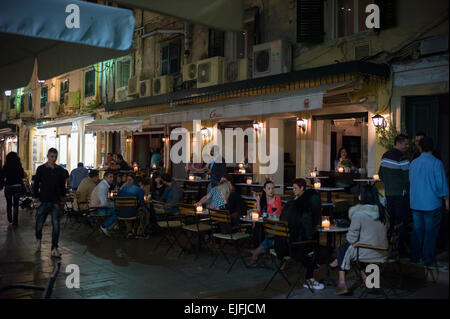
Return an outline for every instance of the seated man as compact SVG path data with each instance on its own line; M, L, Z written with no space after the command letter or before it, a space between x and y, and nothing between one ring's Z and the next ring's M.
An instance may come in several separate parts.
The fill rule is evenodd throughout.
M70 179L70 184L72 188L72 189L76 191L79 186L81 182L84 178L88 177L89 171L85 168L83 163L79 162L81 163L78 163L77 168L76 168L71 171L69 179Z
M109 172L105 172L103 180L96 186L92 192L91 196L90 207L93 208L97 208L99 214L110 215L103 225L100 226L100 230L108 237L111 237L107 229L117 220L117 214L114 208L114 202L108 198L108 194L110 186L113 182L114 176L112 172L108 171Z
M171 176L165 172L162 176L162 182L167 186L160 200L167 203L166 207L166 211L170 213L178 213L177 204L183 202L183 191L179 186L177 182L173 181Z
M77 195L74 201L74 208L78 211L84 211L88 210L88 205L92 192L96 186L99 181L99 174L98 170L92 170L89 174L89 176L83 179L79 185L75 195Z
M120 190L117 197L136 197L138 204L138 208L145 208L144 190L136 184L135 179L135 175L130 174L125 178L127 178L126 182ZM132 230L132 226L131 222L127 221L125 222L127 229L127 239L133 236ZM132 217L136 216L136 211L134 216L119 216L122 217Z

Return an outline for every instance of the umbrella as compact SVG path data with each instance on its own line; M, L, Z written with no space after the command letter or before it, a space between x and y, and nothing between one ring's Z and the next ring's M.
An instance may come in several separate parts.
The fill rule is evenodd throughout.
M0 91L26 86L30 80L36 60L38 65L38 78L45 80L66 72L129 53L133 38L135 19L131 10L100 5L83 1L71 0L16 0L12 1L0 0Z

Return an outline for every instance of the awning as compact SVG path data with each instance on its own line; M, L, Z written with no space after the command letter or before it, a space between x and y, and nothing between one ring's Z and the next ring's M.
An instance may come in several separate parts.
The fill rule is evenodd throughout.
M208 26L212 28L228 31L239 31L243 30L243 0L190 0L186 1L174 0L117 0L118 3L131 7L140 8L189 21L194 23Z
M16 0L12 1L0 1L0 40L2 47L0 54L0 90L17 88L25 86L29 83L36 59L38 64L38 75L39 79L45 80L66 72L116 57L126 55L132 43L135 23L133 12L129 10L90 3L85 1L71 0Z
M142 132L143 120L149 117L147 116L144 117L132 117L112 119L105 119L94 121L90 123L85 126L85 132L123 132L127 131L132 132Z
M11 134L12 132L11 128L3 128L1 129L0 130L0 135L4 135Z
M70 126L73 124L72 123L91 118L93 117L90 115L86 115L84 116L64 118L63 118L56 120L43 124L38 124L37 127L39 129L51 128L58 127L66 126Z
M185 122L196 120L215 120L231 118L251 117L259 115L263 115L295 112L318 109L322 108L323 97L327 90L338 86L337 85L323 85L312 88L274 94L243 98L238 100L233 100L232 104L225 101L205 104L200 108L196 108L180 107L185 110L150 115L146 121L144 126L151 126L161 124L165 124Z

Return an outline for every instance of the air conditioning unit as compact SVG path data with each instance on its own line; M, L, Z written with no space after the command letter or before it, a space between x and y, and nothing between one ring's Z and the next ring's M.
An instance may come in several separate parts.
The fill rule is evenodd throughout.
M132 96L137 95L139 94L138 89L138 77L130 77L128 81L128 96Z
M183 82L192 81L198 80L197 79L197 63L193 63L184 65L183 64L182 73Z
M206 87L221 84L223 83L223 69L226 59L223 57L218 56L211 58L207 59L197 62L197 88Z
M238 59L225 62L224 73L224 82L226 83L240 81L250 79L252 74L251 69L251 62L247 59Z
M291 47L286 40L278 40L276 41L260 44L253 46L253 78L269 76L283 73L287 73L291 71L292 57Z
M117 102L122 102L127 101L128 93L128 89L127 87L124 87L116 89L115 96L116 103Z
M80 91L77 91L73 92L69 92L64 95L64 107L67 108L79 108L80 106Z
M166 94L173 91L173 87L174 77L170 76L161 76L153 79L153 96L157 95Z
M150 79L146 79L148 80L143 80L139 82L139 96L140 98L144 97L148 97L152 95L152 80Z

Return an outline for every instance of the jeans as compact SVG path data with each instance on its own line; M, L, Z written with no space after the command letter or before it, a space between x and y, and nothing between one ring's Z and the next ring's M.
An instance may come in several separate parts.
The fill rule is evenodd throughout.
M435 249L437 237L439 233L441 219L442 217L441 208L431 211L419 211L413 210L413 231L411 239L411 262L419 262L421 255L423 256L423 261L425 266L433 265L436 263L435 256Z
M103 224L104 228L108 228L116 221L117 217L117 213L115 209L113 208L100 208L102 209L98 209L98 214L103 215L110 215L107 219Z
M58 243L60 231L60 203L50 202L41 202L39 207L37 208L35 232L37 240L42 240L42 229L45 223L47 217L49 213L51 213L52 223L52 251L54 248L58 248Z
M6 186L5 191L5 195L7 203L7 217L9 222L17 226L18 222L19 200L22 189L21 185L15 185L13 186ZM14 211L13 215L12 211Z
M404 196L386 196L387 210L390 216L390 224L391 232L395 225L402 224L399 230L400 235L399 240L399 252L401 257L408 257L409 237L407 227L409 223L410 213L409 198L408 194Z

